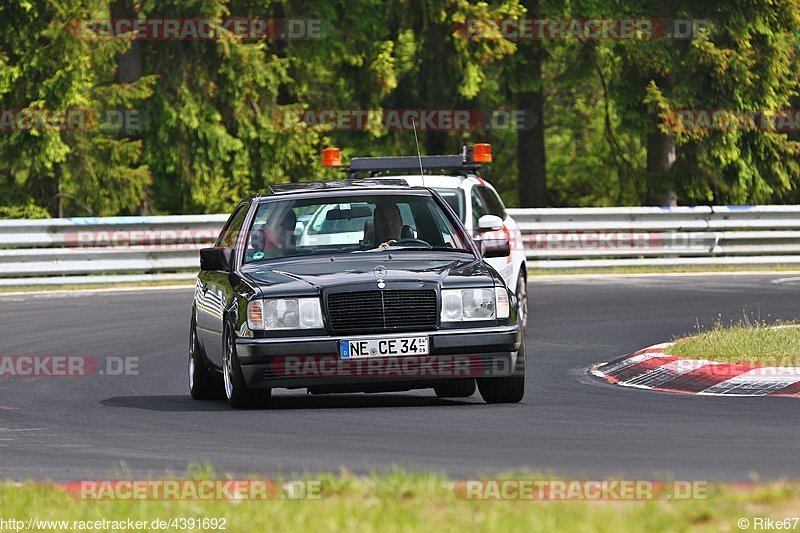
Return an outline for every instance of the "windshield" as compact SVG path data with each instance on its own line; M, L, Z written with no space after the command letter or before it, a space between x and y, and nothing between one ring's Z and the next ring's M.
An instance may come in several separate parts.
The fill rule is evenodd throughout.
M260 204L253 221L244 258L245 263L282 257L337 253L365 253L382 251L427 250L469 251L461 233L450 221L432 196L383 194L358 196L351 195L309 199L283 199L266 201Z

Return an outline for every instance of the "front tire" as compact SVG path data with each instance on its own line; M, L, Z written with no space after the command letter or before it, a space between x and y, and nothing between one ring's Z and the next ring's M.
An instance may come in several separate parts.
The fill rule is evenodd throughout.
M527 286L525 273L521 271L518 277L516 289L516 294L518 302L518 317L520 325L523 329L527 326L528 314L528 309Z
M192 398L196 400L201 400L218 399L222 397L222 391L218 384L213 381L201 350L198 343L195 320L193 316L190 327L189 353L188 372L190 393Z
M518 403L523 399L525 390L525 376L526 372L525 355L525 346L523 339L518 353L516 365L513 374L509 376L490 378L480 378L476 380L479 392L486 403Z
M463 398L472 396L476 391L476 384L474 379L454 379L435 386L434 390L437 396L441 398Z
M234 408L244 408L257 407L265 404L271 395L271 389L261 390L250 389L246 384L236 352L235 342L232 334L229 328L226 328L224 336L223 367L223 378L225 394L230 406Z

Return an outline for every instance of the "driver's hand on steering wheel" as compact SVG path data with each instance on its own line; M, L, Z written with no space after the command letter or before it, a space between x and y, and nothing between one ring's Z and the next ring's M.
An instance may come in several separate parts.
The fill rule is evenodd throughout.
M390 240L382 243L378 246L378 247L382 249L387 249L391 246L397 243L397 241L393 239Z

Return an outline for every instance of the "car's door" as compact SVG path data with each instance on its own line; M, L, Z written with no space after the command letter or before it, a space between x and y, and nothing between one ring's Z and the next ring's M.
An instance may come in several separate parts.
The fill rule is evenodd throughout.
M196 298L196 319L198 336L208 359L213 365L221 367L222 361L222 340L224 311L233 294L229 273L220 271L201 271L198 277L198 282ZM239 205L229 219L214 246L235 249L249 210L250 203L246 202Z

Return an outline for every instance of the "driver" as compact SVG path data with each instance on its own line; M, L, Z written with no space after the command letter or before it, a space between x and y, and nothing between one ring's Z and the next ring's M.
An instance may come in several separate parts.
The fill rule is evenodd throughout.
M376 246L385 249L396 243L399 238L400 240L403 223L400 210L396 203L388 201L379 201L373 213L373 218L375 237L375 243L381 243Z

